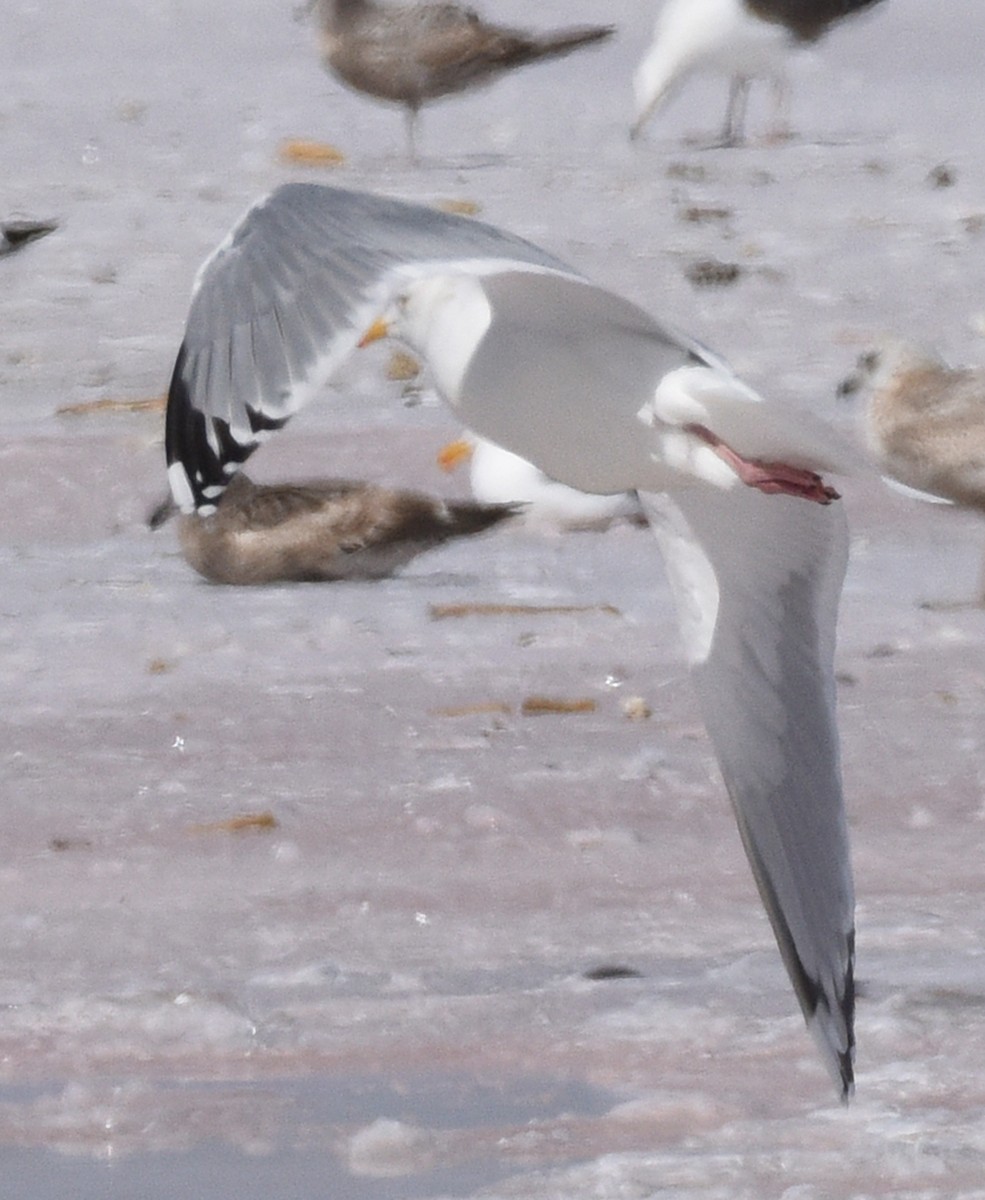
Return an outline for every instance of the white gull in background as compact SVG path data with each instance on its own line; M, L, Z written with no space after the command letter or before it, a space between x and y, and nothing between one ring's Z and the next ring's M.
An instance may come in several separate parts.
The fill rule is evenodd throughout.
M647 121L695 71L725 74L730 78L729 100L720 142L732 146L742 141L748 94L753 78L769 78L773 87L776 111L774 136L786 136L789 89L785 65L795 50L812 45L836 22L881 0L666 0L658 15L652 42L634 74L635 113L631 134L638 137Z
M235 472L265 437L285 424L360 344L389 332L404 339L428 364L439 389L465 427L511 450L570 487L600 494L638 490L660 543L677 602L684 648L753 873L802 1010L843 1097L853 1085L854 943L853 883L840 771L833 664L837 610L847 558L847 529L842 506L817 473L840 465L840 441L802 413L754 394L712 353L528 242L484 223L381 197L315 185L284 185L252 207L200 270L171 383L165 440L173 498L184 511L209 515Z
M547 476L532 463L484 438L471 434L465 435L441 448L437 459L444 470L453 470L466 460L469 464L471 492L477 501L489 504L522 504L524 522L541 530L601 530L620 520L641 524L646 522L640 501L635 492L595 495L579 491Z
M607 25L534 33L487 23L472 9L449 2L386 4L370 0L310 0L322 25L322 55L326 66L338 79L364 94L403 105L407 114L407 132L411 156L415 155L415 131L419 110L425 103L488 83L509 71L536 61L559 57L608 38L614 30Z

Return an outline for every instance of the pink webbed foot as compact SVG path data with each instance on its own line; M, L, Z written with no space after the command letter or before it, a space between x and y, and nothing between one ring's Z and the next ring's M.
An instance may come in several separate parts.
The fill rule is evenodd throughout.
M836 490L825 483L820 475L810 470L791 466L781 462L768 462L744 458L720 438L702 425L693 424L686 427L687 431L696 435L713 449L715 453L733 469L741 482L766 494L788 495L826 505L841 497Z

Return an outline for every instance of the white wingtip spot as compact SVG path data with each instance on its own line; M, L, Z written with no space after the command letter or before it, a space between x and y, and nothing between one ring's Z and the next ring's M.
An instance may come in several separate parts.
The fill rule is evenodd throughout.
M195 511L195 497L190 481L183 465L179 461L170 465L167 472L170 489L175 502L183 513L191 513Z
M209 448L216 458L222 458L220 443L213 420L205 420L205 426L206 440Z

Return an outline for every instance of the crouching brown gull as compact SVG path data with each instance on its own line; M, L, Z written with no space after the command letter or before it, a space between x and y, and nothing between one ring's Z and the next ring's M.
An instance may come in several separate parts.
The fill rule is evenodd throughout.
M385 4L372 0L311 0L309 7L315 10L322 26L321 53L327 68L344 83L364 94L403 105L407 114L407 129L411 157L415 155L415 130L419 111L424 103L482 85L513 69L537 61L557 57L608 38L614 32L611 26L570 28L546 33L534 33L488 23L470 8L443 2Z
M230 481L212 514L184 513L179 522L179 540L187 562L206 579L216 583L244 585L284 581L309 582L380 579L392 574L422 553L459 537L482 533L520 510L514 505L442 500L417 491L389 488L360 481L329 479L300 483L256 484L240 471ZM169 516L173 506L164 504L157 509L148 522L155 528Z
M658 16L652 42L634 74L635 114L630 136L637 137L648 120L675 92L691 74L701 71L727 74L730 78L730 93L721 139L722 145L736 145L742 140L746 106L752 79L766 77L772 81L776 108L776 136L785 134L788 93L785 65L792 52L817 42L836 22L876 4L881 0L666 0Z
M583 491L612 494L638 489L656 532L675 594L684 648L753 873L802 1010L843 1097L853 1083L853 884L840 774L833 665L836 617L848 550L844 509L817 472L838 468L843 447L824 427L745 386L707 349L517 236L474 220L361 192L295 183L281 187L252 207L200 270L170 388L165 438L173 498L184 511L207 515L259 442L286 423L360 344L389 332L405 340L428 365L438 388L464 426L529 460L551 477Z

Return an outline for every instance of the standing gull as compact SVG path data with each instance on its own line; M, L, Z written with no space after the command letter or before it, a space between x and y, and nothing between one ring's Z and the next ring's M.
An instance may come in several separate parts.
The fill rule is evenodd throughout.
M194 569L213 583L245 585L284 581L311 582L378 579L391 575L418 555L455 538L483 532L519 511L513 505L441 500L416 491L389 488L352 480L320 480L304 483L256 484L240 471L230 481L213 513L204 515L197 512L182 514L178 535L185 558ZM174 505L161 505L149 520L154 529L168 517Z
M637 138L648 120L695 71L709 71L730 76L730 93L720 143L729 146L741 143L749 89L754 78L766 77L772 81L776 111L776 136L785 134L789 88L785 71L786 60L794 50L815 44L837 21L872 6L881 0L667 0L657 18L653 39L634 76L635 116L630 135Z
M170 388L165 441L172 494L183 511L210 514L236 471L263 438L284 425L359 345L389 332L406 340L428 364L438 387L464 426L536 464L546 474L581 490L603 494L639 490L666 560L693 679L761 896L804 1014L843 1097L853 1083L853 885L840 775L833 666L836 616L847 556L847 531L842 505L816 472L837 468L842 446L824 427L752 392L711 352L522 239L480 222L364 193L298 183L281 187L250 210L200 270Z
M581 27L541 35L486 23L475 11L452 3L383 4L373 0L311 0L322 26L322 57L328 69L351 88L382 100L404 105L411 156L415 155L415 134L418 112L424 103L487 83L510 70L538 60L557 57L610 37L613 27Z

